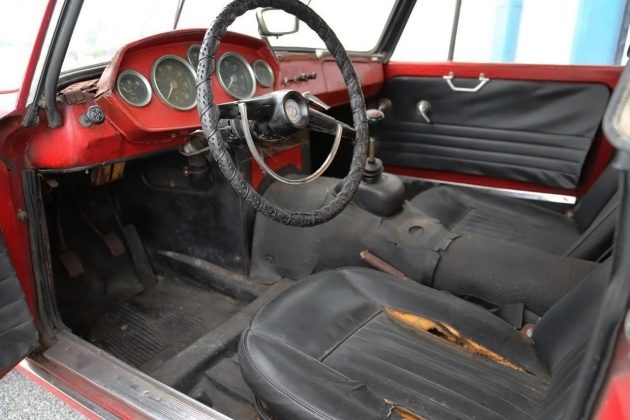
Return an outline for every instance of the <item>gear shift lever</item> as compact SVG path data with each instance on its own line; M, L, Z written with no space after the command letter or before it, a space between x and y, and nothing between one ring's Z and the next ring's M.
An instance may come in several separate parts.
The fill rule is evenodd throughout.
M368 155L364 168L363 179L353 199L355 203L374 214L384 217L390 216L398 212L404 203L405 195L405 188L401 179L395 175L383 173L384 169L382 161L376 157L375 144L376 139L380 133L380 127L385 117L382 107L378 109L371 109L367 110L367 116L370 133L368 148Z
M375 137L380 127L382 121L385 117L384 113L378 109L368 109L367 112L368 123L370 135L368 149L368 161L372 163L375 161Z
M363 181L369 183L374 183L379 180L383 172L383 165L380 159L376 158L375 143L375 139L380 129L381 124L385 117L385 114L379 109L369 109L367 112L368 123L370 134L368 146L368 154L366 164L364 170Z

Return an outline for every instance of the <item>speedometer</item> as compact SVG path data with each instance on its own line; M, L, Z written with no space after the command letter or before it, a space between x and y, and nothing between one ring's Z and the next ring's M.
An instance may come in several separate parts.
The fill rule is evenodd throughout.
M189 63L177 56L171 55L166 55L159 58L154 64L152 70L152 81L157 94L161 101L172 108L180 110L188 110L193 108L196 103L196 82L195 72Z
M223 89L232 96L237 99L246 99L253 96L256 88L254 74L252 69L248 62L239 54L228 52L221 56L217 64L217 74L219 82Z

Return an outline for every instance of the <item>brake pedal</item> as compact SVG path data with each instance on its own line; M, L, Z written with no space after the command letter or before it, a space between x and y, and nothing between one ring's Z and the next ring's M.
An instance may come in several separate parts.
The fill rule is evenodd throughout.
M125 253L126 249L125 245L119 235L114 232L110 232L101 236L101 238L108 248L112 256L117 257Z
M112 256L117 257L125 253L127 250L123 241L117 233L111 232L104 234L102 232L91 220L87 214L81 206L77 202L77 207L80 214L86 223L95 234L100 237L108 249Z

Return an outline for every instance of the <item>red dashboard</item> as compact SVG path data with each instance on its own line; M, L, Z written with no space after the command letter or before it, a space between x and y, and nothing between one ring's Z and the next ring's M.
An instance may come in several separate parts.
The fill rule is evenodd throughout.
M187 54L190 46L200 44L205 30L179 30L146 38L124 46L114 57L98 81L77 84L69 87L60 96L64 124L56 129L47 129L31 139L28 154L31 166L39 168L62 169L81 167L128 158L182 144L191 132L199 128L199 119L196 107L183 110L170 107L164 95L158 96L154 70L155 63L165 56L175 56L180 62L188 61ZM284 54L276 57L263 40L229 32L222 41L217 56L219 60L225 53L235 53L251 64L261 59L269 66L275 80L270 88L255 82L254 96L262 95L277 89L292 89L304 92L309 91L331 105L340 105L348 102L346 87L335 62L330 56L318 57L314 54ZM152 93L148 103L136 106L124 99L116 83L122 72L136 72L147 81L147 87ZM366 96L375 95L381 88L384 77L383 65L366 57L353 57L353 62ZM104 111L105 121L101 124L86 127L80 123L81 117L91 105L98 105ZM237 100L226 91L225 83L220 85L215 73L212 82L216 103L223 103Z

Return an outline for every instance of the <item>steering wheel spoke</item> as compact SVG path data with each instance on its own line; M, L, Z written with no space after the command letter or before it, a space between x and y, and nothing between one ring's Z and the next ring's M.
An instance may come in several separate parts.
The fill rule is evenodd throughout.
M342 132L341 134L342 138L347 139L354 140L356 136L356 130L347 124L339 121L333 117L317 110L313 108L309 108L309 121L308 128L313 131L332 135L336 135L337 127L341 126Z
M296 178L288 178L281 176L271 169L266 163L264 158L259 152L252 137L247 116L247 105L239 102L238 106L240 114L241 129L244 134L246 143L254 159L263 171L278 181L291 185L299 185L311 182L320 177L328 168L333 161L340 144L343 130L339 123L337 126L334 143L328 156L322 165L314 172L306 177Z

